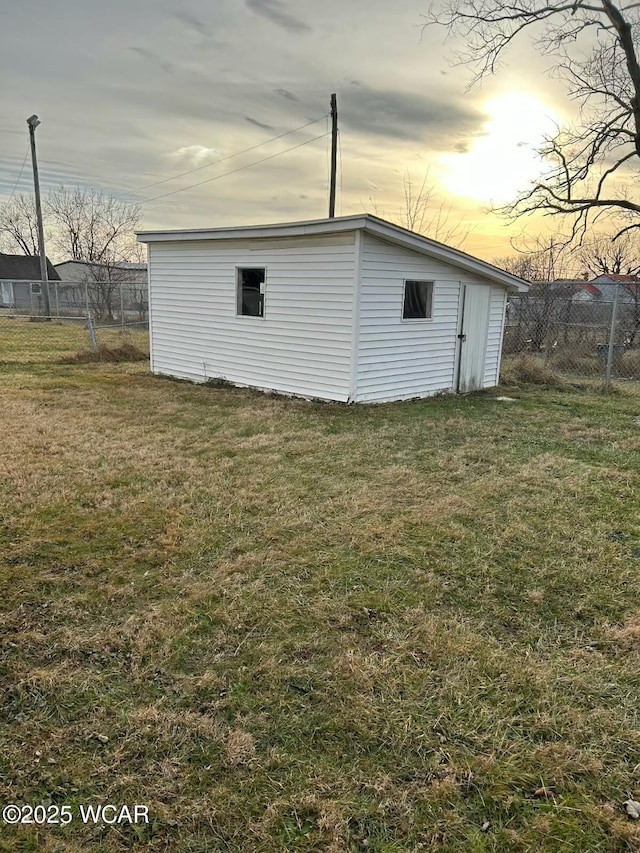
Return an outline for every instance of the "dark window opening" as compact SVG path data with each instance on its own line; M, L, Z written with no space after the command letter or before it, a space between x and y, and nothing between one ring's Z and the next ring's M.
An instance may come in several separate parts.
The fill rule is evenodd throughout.
M432 317L432 305L433 283L425 281L407 280L405 283L403 313L403 319L427 319Z
M264 302L265 268L238 268L237 296L237 311L238 315L264 317Z

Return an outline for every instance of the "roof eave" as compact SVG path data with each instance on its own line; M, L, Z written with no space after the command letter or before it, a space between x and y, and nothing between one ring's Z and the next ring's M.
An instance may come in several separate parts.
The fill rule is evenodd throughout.
M182 241L288 237L343 232L362 229L367 218L366 214L347 217L341 217L330 220L312 220L281 224L277 223L258 226L237 226L209 229L196 229L165 231L146 231L136 232L137 240L142 243L159 242L175 242Z
M480 276L516 292L528 292L529 283L490 264L458 250L412 232L369 214L364 214L329 219L257 226L243 226L209 229L197 229L173 231L144 231L135 233L138 241L143 243L223 240L234 239L253 239L318 235L363 230L373 235L449 264L463 270Z
M367 216L365 230L373 235L412 249L420 253L449 264L463 270L480 276L518 292L527 292L529 288L529 283L488 263L449 246L411 232L375 217Z

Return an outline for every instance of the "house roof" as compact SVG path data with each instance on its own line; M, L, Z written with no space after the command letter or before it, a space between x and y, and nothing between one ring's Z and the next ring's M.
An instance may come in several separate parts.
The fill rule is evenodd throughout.
M601 296L602 294L601 290L593 284L589 283L582 283L578 285L577 284L576 289L583 290L595 296Z
M298 222L202 229L147 231L137 232L137 239L142 243L208 240L253 239L319 235L360 230L396 244L441 261L505 286L509 289L526 292L529 287L529 282L463 252L369 214L356 215Z
M640 280L637 275L623 274L601 274L592 280L596 282L603 282L606 280L615 283L631 283L636 284L640 283Z
M9 280L23 280L40 281L41 277L39 256L4 254L0 252L0 279ZM60 276L47 258L47 272L48 280L60 281Z

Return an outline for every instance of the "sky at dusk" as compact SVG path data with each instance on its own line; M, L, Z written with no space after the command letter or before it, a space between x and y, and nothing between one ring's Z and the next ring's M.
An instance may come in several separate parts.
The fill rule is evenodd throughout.
M327 216L329 168L329 96L337 92L341 143L336 214L372 213L396 219L403 207L403 179L407 174L419 185L427 172L435 209L442 203L449 211L449 225L459 224L458 233L469 233L462 247L488 260L510 252L509 236L523 231L487 213L489 202L507 202L539 167L532 152L546 130L569 117L572 107L558 82L547 78L548 62L537 56L528 38L522 39L497 76L468 92L470 70L450 65L452 46L440 30L420 28L427 5L416 0L296 0L113 0L102 4L77 0L16 2L0 0L3 24L0 57L0 200L32 188L26 117L36 112L43 122L36 132L43 190L62 184L94 187L141 205L143 228L209 227L312 219ZM172 180L165 179L217 160L224 161ZM273 141L266 141L317 119L315 123Z

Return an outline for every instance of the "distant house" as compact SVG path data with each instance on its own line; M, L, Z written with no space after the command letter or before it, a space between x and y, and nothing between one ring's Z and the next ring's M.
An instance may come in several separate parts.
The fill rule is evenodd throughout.
M91 313L99 321L127 320L146 321L148 306L148 286L147 263L123 262L116 264L105 264L71 259L55 265L63 283L61 304L67 310L80 310Z
M638 288L640 285L640 279L637 275L609 274L603 274L593 279L591 283L599 289L602 301L612 302L614 298L616 289L618 285L622 285L619 292L619 300L624 303L629 303L636 302L638 298Z
M24 310L40 310L42 297L40 281L41 277L39 256L19 255L6 254L0 253L0 307ZM47 258L47 275L49 281L58 281L61 277Z
M576 282L573 288L573 299L576 301L585 302L589 302L602 299L602 291L595 285L588 282Z
M613 302L617 286L621 285L619 297L620 301L626 303L636 302L640 293L640 277L632 275L603 274L588 281L579 279L562 279L545 282L533 282L529 295L533 297L543 297L545 289L552 290L558 297L571 298L572 302L591 303L608 303Z
M68 282L76 282L115 281L147 285L147 263L123 262L115 265L69 259L54 266L63 281Z

